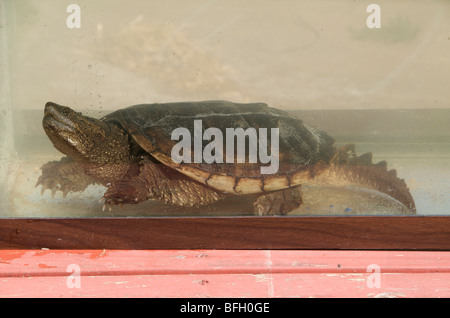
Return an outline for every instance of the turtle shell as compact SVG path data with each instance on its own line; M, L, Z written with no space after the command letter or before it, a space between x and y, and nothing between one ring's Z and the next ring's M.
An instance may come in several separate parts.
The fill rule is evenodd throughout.
M204 101L202 102L186 102L162 104L145 104L137 105L116 111L106 116L101 120L117 123L131 135L137 144L160 162L188 176L197 181L224 192L238 194L257 193L278 190L301 184L311 179L325 168L335 154L334 140L324 132L308 127L300 120L285 111L270 107L263 103L242 104L225 101ZM223 138L224 155L226 142L226 128L241 128L245 130L249 128L267 128L267 133L273 128L279 128L279 169L274 174L261 174L261 167L270 165L270 163L249 163L247 150L244 163L227 163L224 156L223 163L194 163L194 151L191 152L191 163L177 163L171 158L172 148L180 141L171 139L173 131L177 128L184 127L190 131L192 149L194 149L194 120L201 120L202 126L202 133L209 128L218 128L222 132ZM267 140L266 152L270 153L270 133L268 133ZM212 141L202 139L202 149Z

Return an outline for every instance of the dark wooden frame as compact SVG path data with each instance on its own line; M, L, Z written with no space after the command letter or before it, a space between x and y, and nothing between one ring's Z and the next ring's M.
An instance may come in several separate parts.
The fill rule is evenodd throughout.
M348 249L399 250L450 250L450 217L442 216L394 216L390 217L368 216L346 217L338 216L307 217L163 217L129 218L20 218L0 219L0 249L38 249L42 248L57 249Z

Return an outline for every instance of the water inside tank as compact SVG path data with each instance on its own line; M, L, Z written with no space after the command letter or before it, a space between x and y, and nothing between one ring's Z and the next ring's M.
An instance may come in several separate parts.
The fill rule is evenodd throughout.
M450 215L450 125L450 92L448 85L450 78L450 4L443 1L423 1L405 6L398 2L380 3L381 28L368 28L367 1L287 1L280 3L268 1L226 1L129 1L125 4L120 1L81 2L77 8L58 1L4 1L1 5L1 43L0 198L2 202L0 217L204 216L253 215L254 195L232 196L211 205L198 208L176 207L155 201L103 210L99 200L107 189L100 185L91 185L84 192L68 194L45 192L36 183L46 162L60 159L63 155L55 149L42 128L45 102L53 101L95 118L134 104L210 100L228 100L241 103L262 102L291 113L311 127L325 131L336 139L336 147L354 143L358 154L373 152L373 162L384 161L407 183L418 210L414 214L387 195L360 187L302 186L302 205L288 215Z

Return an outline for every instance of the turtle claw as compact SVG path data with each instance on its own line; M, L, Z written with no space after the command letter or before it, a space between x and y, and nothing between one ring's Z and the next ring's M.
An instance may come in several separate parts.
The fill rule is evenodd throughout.
M111 213L112 209L113 205L114 205L118 204L111 201L112 200L107 199L104 197L100 200L105 199L105 201L102 207L102 211L106 211L105 210L108 206L108 209Z
M99 202L104 202L103 211L107 208L105 207L108 206L111 212L113 206L118 205L121 209L124 204L131 203L135 203L131 201L133 197L130 192L126 192L130 190L126 185L126 183L120 182L109 183L107 184L108 188Z
M112 211L112 205L108 204L104 203L106 204L103 204L102 208L102 212L103 210L104 212L107 205L110 212Z
M108 191L104 194L102 198L100 198L99 203L102 203L103 201L102 211L106 211L105 210L107 207L109 211L112 211L112 207L115 205L123 205L122 201L124 201L121 198L110 193L108 188Z
M56 191L60 190L60 188L58 182L56 182L54 178L50 177L48 177L40 176L37 183L36 182L36 186L37 188L40 184L41 186L41 192L40 190L41 195L43 195L47 189L51 191L51 194L53 198L56 192Z

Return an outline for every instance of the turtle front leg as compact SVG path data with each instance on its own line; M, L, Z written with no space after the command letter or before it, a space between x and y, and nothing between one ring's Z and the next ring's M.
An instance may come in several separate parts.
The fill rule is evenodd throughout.
M114 205L133 204L137 204L147 200L149 191L149 184L146 179L140 172L142 168L139 163L130 163L130 165L127 174L122 179L112 182L109 186L103 197L104 201L103 210L108 206L110 211Z
M105 201L103 207L103 211L107 206L111 211L112 205L133 204L137 204L149 199L156 200L169 204L184 207L202 206L210 204L222 199L224 195L207 186L192 180L180 173L159 163L154 162L147 157L141 157L135 162L130 164L128 171L122 179L112 182L104 196Z
M80 192L85 190L90 184L94 184L95 182L92 178L85 174L84 170L69 157L64 157L58 161L51 161L41 166L42 174L37 181L36 186L42 185L41 192L42 195L47 189L51 190L52 196L58 191L61 191L64 197L70 192Z
M253 204L255 213L260 216L267 215L286 215L290 212L297 208L302 204L301 186L296 187L288 188L283 190L272 192L259 196Z

